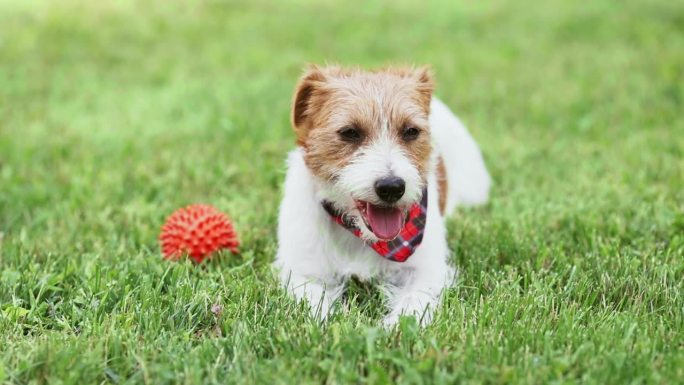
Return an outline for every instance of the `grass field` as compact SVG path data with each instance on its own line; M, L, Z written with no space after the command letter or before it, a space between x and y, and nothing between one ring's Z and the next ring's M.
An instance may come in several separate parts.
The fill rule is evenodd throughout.
M0 383L67 384L128 383L479 383L677 383L684 374L684 3L672 1L441 2L427 8L415 2L202 2L192 6L183 1L57 2L0 0L0 339ZM285 154L294 146L288 118L293 86L305 63L327 61L371 67L394 63L431 63L438 79L437 93L459 113L481 145L495 181L491 203L482 209L460 211L449 223L449 241L462 274L459 286L450 290L432 325L422 331L408 318L393 332L379 328L382 298L372 286L351 285L343 310L322 327L280 290L270 268L276 247L275 228ZM243 242L240 256L224 254L202 267L163 261L156 240L161 223L175 208L194 202L210 203L233 216Z

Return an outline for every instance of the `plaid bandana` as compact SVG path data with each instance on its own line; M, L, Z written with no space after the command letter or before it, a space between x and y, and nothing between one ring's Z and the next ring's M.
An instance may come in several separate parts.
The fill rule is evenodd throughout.
M394 239L387 241L378 241L368 245L383 257L396 262L405 262L415 251L422 241L426 222L427 204L427 190L425 189L420 203L414 203L409 209L404 226L399 233ZM333 207L332 203L323 200L322 206L335 222L341 225L358 237L361 238L361 230L357 227L347 218Z

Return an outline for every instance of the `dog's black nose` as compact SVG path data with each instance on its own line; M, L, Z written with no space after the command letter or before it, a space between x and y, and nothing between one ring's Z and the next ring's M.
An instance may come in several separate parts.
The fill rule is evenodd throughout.
M374 185L376 193L381 200L387 203L393 203L397 201L404 195L405 189L405 181L401 178L394 176L390 176L377 180Z

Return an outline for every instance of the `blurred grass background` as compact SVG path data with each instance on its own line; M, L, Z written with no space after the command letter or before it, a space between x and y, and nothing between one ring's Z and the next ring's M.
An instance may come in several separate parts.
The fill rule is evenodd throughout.
M294 2L152 1L57 2L1 0L0 7L0 333L0 383L255 383L511 382L672 383L684 377L684 113L684 3L664 1L432 2ZM380 299L371 287L351 286L347 311L322 328L280 291L268 268L275 251L275 224L286 152L293 148L289 111L293 87L306 62L376 67L391 63L432 64L438 80L437 92L462 118L481 145L495 181L491 204L482 209L459 212L449 223L449 240L462 273L461 286L450 291L435 324L421 332L407 319L396 332L379 331ZM161 261L156 239L161 222L175 208L194 202L210 203L234 217L244 243L241 256L223 255L203 268Z

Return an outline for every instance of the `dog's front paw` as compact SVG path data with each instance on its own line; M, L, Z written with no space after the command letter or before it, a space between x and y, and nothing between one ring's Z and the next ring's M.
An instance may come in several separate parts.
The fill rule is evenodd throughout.
M305 299L309 306L310 312L312 317L324 323L328 318L332 310L333 306L333 300L329 295L324 295L318 298L314 297L310 297Z
M384 317L382 322L382 326L386 329L391 329L398 325L400 320L402 316L410 316L415 318L421 327L425 327L432 322L432 315L430 311L426 311L420 314L416 313L412 314L401 314L403 313L396 314L393 312Z
M403 296L403 297L395 300L389 313L383 318L383 326L386 328L392 328L398 324L401 316L414 316L422 328L432 322L433 311L435 299L427 295L417 294Z
M393 312L389 312L391 313L387 315L383 318L382 325L385 329L391 329L398 325L400 318L401 314L396 314Z
M334 304L341 294L344 287L340 284L323 284L318 280L308 278L301 276L291 275L286 282L286 287L287 285L298 301L305 302L309 307L312 317L321 321L325 321L329 316L331 311L333 310Z

